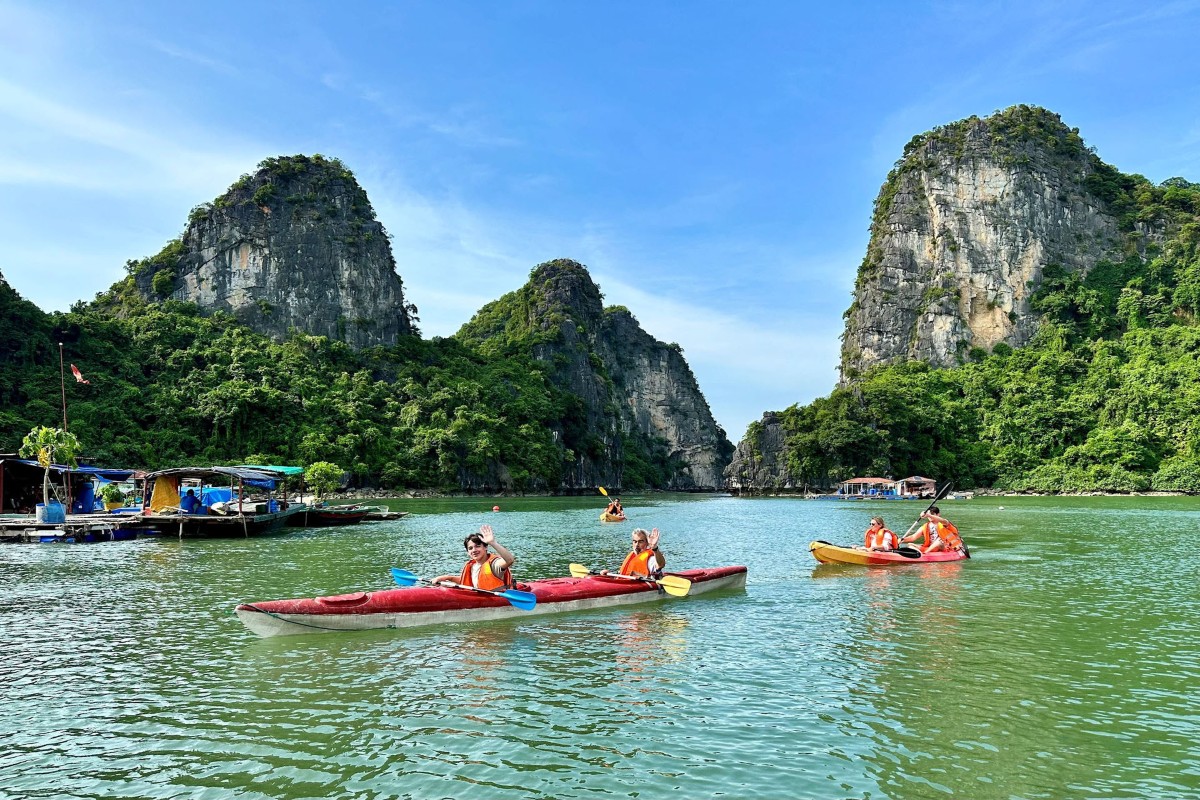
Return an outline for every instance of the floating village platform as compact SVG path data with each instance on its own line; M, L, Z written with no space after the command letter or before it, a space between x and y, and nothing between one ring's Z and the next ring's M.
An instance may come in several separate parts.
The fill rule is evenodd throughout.
M129 514L108 514L92 513L67 516L64 522L54 523L39 523L34 515L0 515L0 543L46 543L55 542L70 543L129 540L140 536L161 535L143 525L140 516Z

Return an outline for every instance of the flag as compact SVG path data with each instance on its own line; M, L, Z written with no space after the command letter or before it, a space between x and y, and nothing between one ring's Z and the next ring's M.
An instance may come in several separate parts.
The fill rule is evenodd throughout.
M90 384L90 381L84 379L79 369L74 364L70 364L70 367L75 378L78 383L86 384Z

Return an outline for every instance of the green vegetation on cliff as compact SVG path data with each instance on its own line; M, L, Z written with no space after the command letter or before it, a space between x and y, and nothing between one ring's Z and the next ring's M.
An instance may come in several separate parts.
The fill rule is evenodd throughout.
M1127 257L1118 263L1099 261L1084 277L1049 264L1030 304L1041 316L1039 333L1030 345L1016 350L999 343L990 354L974 348L959 368L936 370L919 361L876 368L809 405L791 407L779 414L787 439L787 462L793 482L818 485L860 474L933 475L965 485L1040 491L1133 491L1150 489L1200 492L1200 322L1200 186L1176 177L1155 186L1140 175L1127 176L1103 164L1089 176L1089 188L1120 211L1130 242ZM1141 243L1135 222L1164 231L1162 246ZM761 427L747 436L752 448Z
M145 303L131 288L133 271L163 267L171 257L171 244L160 255L131 265L131 276L91 304L77 303L70 313L47 315L20 297L0 277L0 451L13 448L32 427L61 421L58 342L63 342L66 361L76 363L92 383L67 386L70 430L78 435L88 458L102 464L149 468L201 463L336 463L349 469L358 483L394 488L557 490L584 449L599 457L606 452L584 416L580 399L551 381L556 362L535 359L534 346L560 338L563 318L545 312L529 286L485 308L460 338L403 337L397 346L356 351L343 343L297 333L281 343L252 332L226 314L203 315L194 305L177 302ZM658 443L635 438L617 444L616 460L628 460L623 483L630 488L665 486L672 467ZM533 307L518 311L524 297Z

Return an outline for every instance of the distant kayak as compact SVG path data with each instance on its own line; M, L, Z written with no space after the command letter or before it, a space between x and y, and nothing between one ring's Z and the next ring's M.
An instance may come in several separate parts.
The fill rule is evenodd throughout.
M626 517L622 514L612 514L608 512L603 512L600 516L600 521L611 522L618 522L625 521Z
M969 556L966 552L954 551L940 551L923 555L915 548L905 548L901 551L870 551L852 547L837 546L823 541L813 541L808 548L818 562L826 563L879 566L886 565L934 563L966 560Z

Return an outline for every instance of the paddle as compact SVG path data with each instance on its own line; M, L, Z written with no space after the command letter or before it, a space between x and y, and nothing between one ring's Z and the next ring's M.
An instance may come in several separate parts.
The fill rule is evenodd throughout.
M668 594L681 597L689 594L692 585L691 581L680 576L666 575L659 578L651 578L640 576L611 574L601 577L606 577L650 583L660 587ZM572 577L580 578L592 575L601 575L581 564L573 563L568 566Z
M600 493L606 497L608 497L608 494L606 490L603 486L599 486L598 489Z
M524 610L532 610L535 606L537 598L533 593L512 589L500 591L479 588L456 583L434 583L406 570L393 567L390 571L393 579L400 586L412 586L418 584L463 589L503 597L515 607Z

